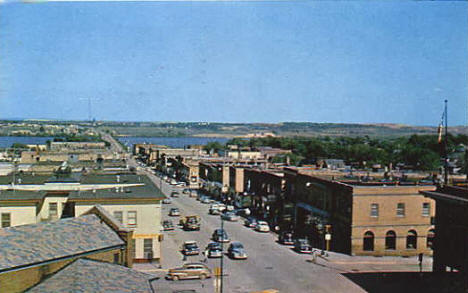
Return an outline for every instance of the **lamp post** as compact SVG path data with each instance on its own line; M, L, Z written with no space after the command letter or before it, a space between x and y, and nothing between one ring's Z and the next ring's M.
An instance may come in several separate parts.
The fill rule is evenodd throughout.
M224 239L221 242L221 250L220 269L220 293L223 293L223 282L224 268L223 264L225 263L223 262L224 256ZM223 233L223 237L222 235L223 239L224 237L224 220L222 216L221 215L221 229Z

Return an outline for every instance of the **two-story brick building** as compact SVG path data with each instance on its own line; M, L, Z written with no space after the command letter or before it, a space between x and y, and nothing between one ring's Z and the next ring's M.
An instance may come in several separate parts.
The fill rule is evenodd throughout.
M330 243L331 250L337 251L354 255L415 255L421 253L432 254L432 242L435 233L432 221L435 209L435 202L418 193L423 190L429 191L434 190L434 186L413 185L409 186L402 186L386 183L372 182L366 183L335 180L320 178L314 175L304 174L297 170L287 169L285 173L286 183L286 198L295 203L295 229L298 236L309 237L316 247L325 248L325 234L330 234L331 238Z

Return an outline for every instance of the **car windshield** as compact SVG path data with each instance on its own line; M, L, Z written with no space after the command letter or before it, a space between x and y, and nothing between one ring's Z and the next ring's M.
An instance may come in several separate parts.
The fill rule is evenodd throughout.
M235 249L243 249L243 245L240 243L232 243L232 248Z
M185 247L188 249L193 249L198 248L196 244L194 243L189 243L185 244Z

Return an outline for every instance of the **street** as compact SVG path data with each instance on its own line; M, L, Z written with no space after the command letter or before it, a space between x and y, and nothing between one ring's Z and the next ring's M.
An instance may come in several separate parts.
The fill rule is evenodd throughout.
M247 260L232 260L228 257L224 256L224 292L247 292L270 289L276 289L282 292L364 292L362 289L341 275L337 270L308 262L312 256L295 253L290 247L281 245L276 242L276 236L272 233L260 233L244 226L242 220L238 222L224 222L224 227L232 241L240 241L244 246L249 256ZM203 204L195 199L182 194L182 188L174 187L162 180L162 190L167 196L174 190L180 191L180 198L173 198L173 204L162 205L163 219L170 219L177 225L180 217L168 217L170 207L179 207L182 216L195 214L201 216L201 231L183 231L178 225L175 231L165 232L165 238L162 244L163 257L161 262L163 270L184 264L183 255L178 251L185 240L196 240L202 252L210 240L212 232L221 225L220 217L208 214L209 204ZM172 282L161 279L157 282L164 288L164 282L181 283L181 288L185 289L190 288L203 292L214 292L213 284L214 278L203 281L196 280ZM220 259L208 259L207 264L212 270L220 265ZM204 258L201 254L197 256L187 256L187 262L199 262ZM151 177L158 186L161 180L152 174ZM166 273L162 271L157 274L162 277ZM225 244L225 252L229 244Z
M239 222L224 222L224 227L232 241L240 241L244 246L249 256L247 260L233 260L226 256L224 258L224 273L223 292L249 292L270 289L275 289L281 292L366 292L343 274L347 274L390 271L410 272L418 271L417 261L413 258L389 257L365 257L351 256L330 252L328 256L323 258L319 257L315 263L311 263L312 255L298 254L289 246L283 246L276 242L277 236L273 233L260 233L244 226L242 217ZM187 262L201 262L204 258L202 254L195 256L187 256L185 261L180 249L185 241L192 240L196 241L202 252L210 241L213 231L221 226L220 216L208 215L209 204L204 204L182 193L183 188L170 185L145 167L138 167L138 163L129 155L126 160L129 166L136 167L142 173L146 174L161 190L168 198L172 191L176 191L180 194L178 198L173 198L173 204L162 204L162 220L170 219L177 226L174 231L163 232L164 240L161 244L162 254L160 266L153 264L135 264L133 268L161 277L153 285L158 292L173 292L166 289L188 290L192 289L202 292L215 292L215 277L203 281L197 280L169 281L164 279L168 269L180 266ZM171 217L167 214L172 207L180 208L181 216L196 215L201 217L201 231L184 231L178 225L180 217ZM122 147L110 135L104 135L104 139L110 142L113 150L121 151ZM220 259L208 259L207 264L212 271L220 265ZM424 272L430 270L432 259L426 258L423 267ZM226 251L230 243L226 243L223 250Z

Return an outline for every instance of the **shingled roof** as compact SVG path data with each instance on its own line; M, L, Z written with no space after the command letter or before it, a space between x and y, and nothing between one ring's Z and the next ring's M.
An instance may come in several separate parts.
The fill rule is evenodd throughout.
M143 273L137 271L123 266L86 259L78 259L55 274L51 277L26 291L29 293L44 293L53 292L57 293L74 292L93 292L97 293L102 292L117 293L144 293L153 292L150 282L156 278L151 275Z
M124 246L125 242L119 237L117 233L94 214L93 214L51 222L18 226L0 229L0 274L15 269L24 268L41 264L47 262L66 259L72 257L83 256L90 252L97 252Z

